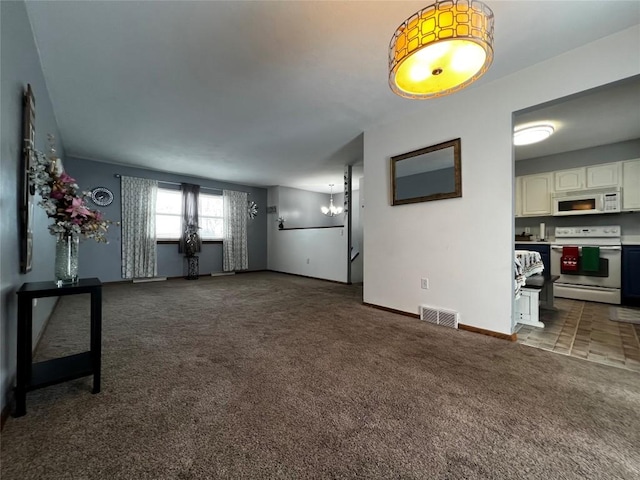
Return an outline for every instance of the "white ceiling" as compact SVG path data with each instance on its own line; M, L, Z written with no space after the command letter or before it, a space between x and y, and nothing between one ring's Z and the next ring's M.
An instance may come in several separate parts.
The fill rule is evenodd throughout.
M640 138L640 76L631 78L562 99L516 114L514 120L515 127L539 123L552 123L555 128L554 134L545 141L529 145L515 147L515 157L517 161L618 142Z
M172 1L26 1L50 95L67 155L254 185L283 185L327 192L329 183L342 184L343 165L362 163L362 133L371 126L445 102L447 97L425 101L408 100L395 96L387 85L387 48L393 31L411 14L431 3L394 1L210 2ZM640 1L499 1L485 0L495 13L494 64L476 85L488 82L615 32L640 23Z

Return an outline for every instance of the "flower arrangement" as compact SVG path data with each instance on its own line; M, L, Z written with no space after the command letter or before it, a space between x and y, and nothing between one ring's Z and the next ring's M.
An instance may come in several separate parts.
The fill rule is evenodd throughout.
M98 242L107 243L106 235L108 228L113 222L105 219L100 211L89 209L86 204L86 198L90 192L78 192L76 181L60 168L60 162L55 150L54 137L49 135L49 152L47 156L41 152L34 150L34 162L29 171L30 180L42 198L38 204L44 209L49 218L53 218L53 224L48 227L52 235L67 235L71 234L93 239Z

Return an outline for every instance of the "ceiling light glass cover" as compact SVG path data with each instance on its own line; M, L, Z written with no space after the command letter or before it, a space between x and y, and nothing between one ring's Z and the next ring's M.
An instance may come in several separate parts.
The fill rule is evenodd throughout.
M468 0L443 0L429 6L417 12L398 27L390 42L389 61L389 83L393 92L403 97L415 99L433 98L450 94L462 89L478 79L487 71L493 60L493 48L494 14L483 2Z
M518 146L536 143L548 139L554 132L554 127L550 124L542 124L538 125L533 125L516 129L514 132L513 141L514 145Z
M329 207L323 206L321 208L322 213L328 216L332 217L340 214L343 212L343 208L334 206L333 199L333 195L332 191L334 184L330 184L331 193L330 198L330 203Z

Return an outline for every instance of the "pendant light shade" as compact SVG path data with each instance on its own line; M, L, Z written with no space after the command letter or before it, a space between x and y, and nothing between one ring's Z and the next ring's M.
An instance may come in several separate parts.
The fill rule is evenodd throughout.
M493 46L494 14L483 2L471 0L443 0L427 7L414 14L398 27L390 42L389 61L389 83L393 92L403 97L415 99L424 99L447 95L462 89L477 80L487 71L493 60Z

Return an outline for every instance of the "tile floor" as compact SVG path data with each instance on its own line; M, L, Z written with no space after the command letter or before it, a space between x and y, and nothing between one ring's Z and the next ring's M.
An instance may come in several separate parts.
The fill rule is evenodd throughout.
M540 309L540 320L545 324L545 328L520 325L517 334L519 343L587 360L640 372L640 325L609 320L610 305L585 301L555 298L556 311Z

